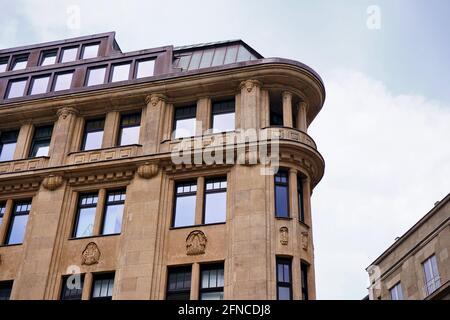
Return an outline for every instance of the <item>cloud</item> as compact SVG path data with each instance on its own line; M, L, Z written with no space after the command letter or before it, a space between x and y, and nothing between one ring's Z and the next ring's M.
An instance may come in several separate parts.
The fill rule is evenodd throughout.
M450 134L450 106L445 106L421 96L391 94L384 84L356 71L348 70L338 70L324 77L327 90L327 101L321 112L309 130L326 162L325 176L314 191L312 202L316 261L316 275L318 299L360 299L366 294L367 278L365 268L402 234L433 207L435 201L442 199L450 190L450 149L447 144Z

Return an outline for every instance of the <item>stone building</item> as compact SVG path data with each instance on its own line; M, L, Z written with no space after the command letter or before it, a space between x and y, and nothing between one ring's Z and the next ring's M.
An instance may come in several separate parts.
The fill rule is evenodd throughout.
M450 300L450 193L445 198L435 204L431 210L373 262L367 269L370 278L369 299L376 300Z
M4 50L0 50L0 297L15 299L315 299L314 262L310 195L323 175L325 163L307 129L324 104L325 92L321 78L309 67L299 62L280 58L265 58L241 40L180 47L166 46L122 54L113 32ZM263 136L268 150L273 151L268 163L252 150L260 145ZM233 143L238 133L254 130L259 139ZM199 156L209 153L221 161L209 162ZM272 168L276 158L280 169L273 175L264 169ZM181 150L186 161L174 162L174 155Z

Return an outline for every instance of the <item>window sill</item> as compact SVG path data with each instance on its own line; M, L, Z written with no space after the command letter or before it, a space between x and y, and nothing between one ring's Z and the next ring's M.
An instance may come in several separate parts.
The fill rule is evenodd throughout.
M181 229L194 228L205 227L219 225L224 225L227 223L225 222L219 222L215 223L203 224L193 225L177 227L170 227L169 230L176 230Z
M291 217L282 217L276 216L274 217L278 220L286 220L289 221L294 219Z
M95 238L108 237L119 236L122 234L120 233L116 233L114 234L97 235L82 237L71 237L67 239L70 241L79 240L83 240Z
M299 220L299 224L303 226L308 229L310 229L310 226L304 222Z
M0 248L10 247L14 247L23 245L23 243L20 243L16 244L6 244L0 245Z

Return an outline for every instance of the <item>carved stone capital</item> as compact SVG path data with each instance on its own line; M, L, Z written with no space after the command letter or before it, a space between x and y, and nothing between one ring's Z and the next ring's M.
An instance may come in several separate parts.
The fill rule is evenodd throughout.
M63 183L63 177L58 175L50 175L47 177L45 177L42 183L44 187L45 188L51 191L55 190L60 187Z
M283 99L287 99L291 100L293 95L290 91L283 91L282 93L282 97Z
M163 94L155 94L157 93L146 96L146 104L149 105L149 104L154 107L161 101L162 102L166 102L168 97Z
M301 245L303 250L307 251L308 249L309 240L309 236L308 232L302 232L301 235Z
M82 253L82 265L90 265L97 264L99 261L101 254L100 250L95 242L89 242L85 248Z
M75 116L79 115L79 110L73 107L64 107L57 110L57 114L58 118L66 119L69 115L75 115Z
M206 236L202 231L198 230L195 230L190 233L186 239L186 251L187 255L197 255L204 254L206 249L207 238Z
M289 239L289 232L287 227L284 226L279 229L280 235L280 243L283 245L288 245Z
M250 94L255 86L256 87L261 87L262 85L262 83L260 81L256 80L245 80L240 83L239 89L242 90L244 87Z
M142 178L147 179L149 179L157 175L159 168L157 164L148 163L148 162L140 166L139 167L137 170L138 175Z

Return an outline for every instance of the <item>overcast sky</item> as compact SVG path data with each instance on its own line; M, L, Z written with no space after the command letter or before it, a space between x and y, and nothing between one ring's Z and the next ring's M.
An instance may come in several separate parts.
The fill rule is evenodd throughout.
M360 299L367 294L367 279L365 268L392 243L449 192L450 188L450 46L448 42L450 2L445 0L411 1L402 0L292 1L133 1L58 1L3 1L0 16L0 49L109 31L116 31L117 40L123 52L172 44L181 45L231 39L242 39L266 57L281 57L294 59L310 65L322 76L327 92L327 99L321 112L309 129L326 161L325 176L313 193L313 215L318 299ZM80 13L79 25L73 18L78 9Z

